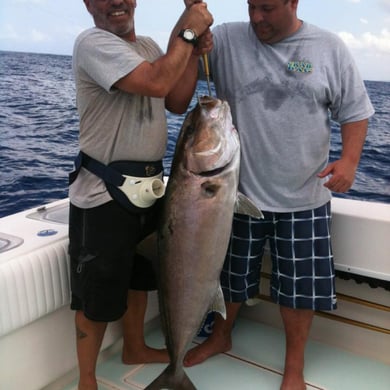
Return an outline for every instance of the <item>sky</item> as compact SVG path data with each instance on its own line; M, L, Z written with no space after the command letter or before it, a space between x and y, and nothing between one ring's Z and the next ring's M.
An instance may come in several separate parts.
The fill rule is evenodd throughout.
M298 10L299 18L338 34L346 43L353 55L363 78L367 80L390 81L390 0L300 0ZM74 41L78 34L85 29L93 26L93 21L82 0L0 0L0 50L71 55ZM136 34L149 35L165 50L171 29L184 8L184 0L138 0L136 15ZM207 4L214 17L214 25L230 21L248 21L247 0L208 0Z

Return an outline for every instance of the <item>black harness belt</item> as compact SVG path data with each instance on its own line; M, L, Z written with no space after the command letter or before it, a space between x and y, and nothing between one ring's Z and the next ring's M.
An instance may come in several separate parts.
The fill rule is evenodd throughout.
M140 212L153 205L157 199L162 197L165 192L165 186L163 182L163 165L161 160L153 162L129 161L115 161L106 165L91 157L84 152L80 151L75 161L75 170L69 174L69 184L72 184L76 179L82 166L83 167L103 180L112 198L124 207L132 212L136 211Z

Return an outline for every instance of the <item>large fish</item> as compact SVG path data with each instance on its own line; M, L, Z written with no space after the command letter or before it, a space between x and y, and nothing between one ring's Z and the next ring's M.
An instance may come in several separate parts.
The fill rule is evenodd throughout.
M234 211L261 217L261 213L250 201L237 191L238 183L240 155L240 146L238 134L233 124L230 109L227 102L205 96L200 98L198 104L187 116L183 124L177 143L170 176L166 190L162 220L158 235L159 249L159 289L160 309L167 347L170 358L170 364L145 390L169 389L180 390L196 389L183 369L183 359L191 342L200 328L204 318L210 310L217 311L225 316L225 306L219 279L228 245Z

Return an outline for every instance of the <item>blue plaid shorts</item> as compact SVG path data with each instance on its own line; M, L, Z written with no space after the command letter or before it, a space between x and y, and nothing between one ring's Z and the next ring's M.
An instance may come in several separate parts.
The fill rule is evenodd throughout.
M335 276L330 236L331 213L330 202L322 206L312 210L285 213L263 212L264 216L262 220L243 215L235 214L233 222L232 232L227 255L221 277L221 283L226 301L233 302L243 302L259 293L260 274L265 243L269 241L272 262L271 291L271 298L278 304L293 308L317 310L332 310L337 308L337 302L335 288Z

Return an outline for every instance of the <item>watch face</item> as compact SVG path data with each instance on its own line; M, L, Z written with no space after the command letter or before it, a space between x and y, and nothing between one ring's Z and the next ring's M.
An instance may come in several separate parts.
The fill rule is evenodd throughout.
M194 32L192 30L188 30L188 29L184 31L183 35L185 38L185 39L189 40L193 40L195 36Z

